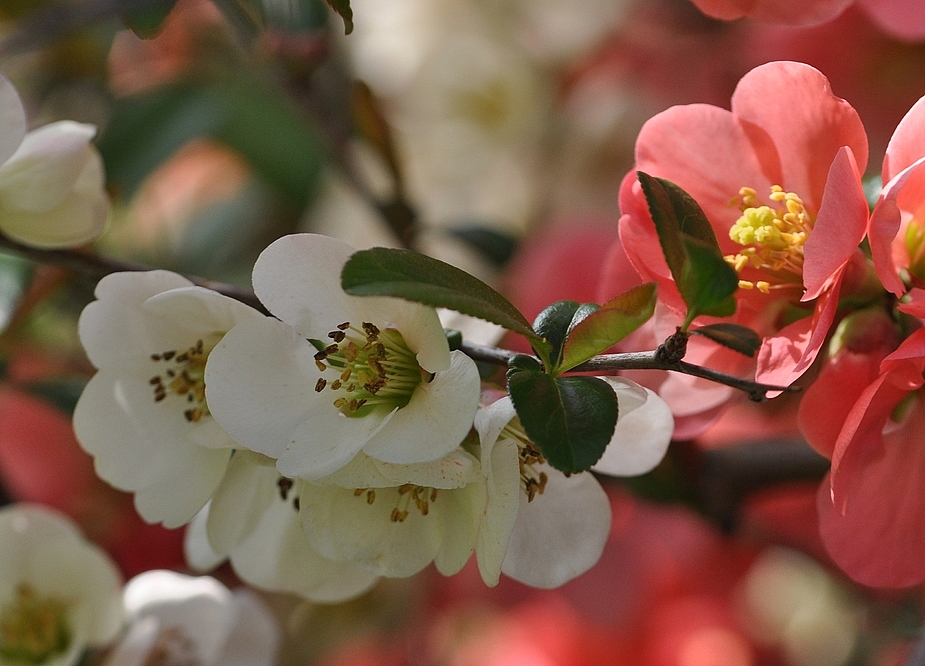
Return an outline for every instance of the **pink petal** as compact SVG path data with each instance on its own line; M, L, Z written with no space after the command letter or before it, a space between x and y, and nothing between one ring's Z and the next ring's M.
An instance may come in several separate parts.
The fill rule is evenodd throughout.
M780 25L799 27L809 27L830 21L840 15L854 0L758 0L749 16L755 20Z
M902 219L902 211L900 207L900 195L903 207L916 208L925 202L925 157L922 157L901 171L885 184L869 220L867 233L876 272L884 287L895 295L900 296L904 293L905 287L896 274L900 267L894 256L893 244L900 230Z
M916 288L909 291L908 296L910 300L905 303L897 305L897 309L907 314L920 318L925 318L925 290Z
M849 147L845 146L839 150L830 168L822 201L814 228L804 247L803 283L806 291L801 300L808 301L817 298L834 279L839 279L843 268L856 251L867 230L868 220L868 206L855 159Z
M889 142L883 162L882 171L882 179L884 183L889 182L905 169L917 161L925 155L925 108L925 97L919 99L905 115L896 128ZM920 12L924 17L925 12Z
M723 20L733 20L741 18L748 15L754 8L757 0L692 0L693 3L704 13L711 17Z
M732 97L732 110L738 117L759 127L769 134L778 150L782 172L782 182L776 183L798 194L812 211L819 209L830 166L841 148L848 145L854 154L859 172L865 172L868 156L867 136L859 116L850 104L832 94L828 79L809 65L791 62L774 62L754 68L741 79Z
M834 319L838 304L839 285L836 284L834 288L820 296L816 303L816 308L813 315L788 325L773 336L766 337L759 351L756 375L756 381L773 385L788 386L803 374L815 359L824 341ZM769 392L768 397L774 397L777 392Z
M921 519L925 503L925 447L921 447L921 434L925 428L925 407L918 398L902 426L883 436L882 432L891 410L903 396L885 384L882 391L877 392L842 460L837 472L840 479L832 483L841 489L834 501L825 482L820 489L818 499L821 535L831 556L852 578L866 585L881 587L903 587L925 581L925 523Z
M859 4L876 24L885 32L900 39L910 41L918 41L925 37L925 13L920 3L903 0L857 0Z

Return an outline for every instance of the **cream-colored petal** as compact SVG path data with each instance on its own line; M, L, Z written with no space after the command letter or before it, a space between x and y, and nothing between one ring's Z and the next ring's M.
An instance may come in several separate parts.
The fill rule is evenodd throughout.
M4 163L14 154L21 143L26 133L27 123L24 107L14 86L6 77L0 74L0 164Z
M386 462L405 464L437 460L447 455L459 445L471 429L477 408L480 389L480 379L474 362L459 351L451 353L451 365L449 369L436 374L432 381L423 383L416 388L408 404L396 412L388 423L366 443L363 450L370 456Z

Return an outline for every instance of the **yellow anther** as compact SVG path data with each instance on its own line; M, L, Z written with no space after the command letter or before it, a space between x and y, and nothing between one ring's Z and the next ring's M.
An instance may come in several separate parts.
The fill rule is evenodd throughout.
M753 289L755 285L752 282L744 280L739 280L738 284L739 288L747 290Z
M755 286L759 291L763 293L768 294L770 289L770 284L766 281L756 281Z

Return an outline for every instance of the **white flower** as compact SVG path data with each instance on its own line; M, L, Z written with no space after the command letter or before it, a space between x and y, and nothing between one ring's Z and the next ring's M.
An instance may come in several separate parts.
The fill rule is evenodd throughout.
M475 364L460 352L450 352L435 309L394 298L349 296L340 287L340 273L353 249L338 240L318 235L303 234L284 237L271 244L258 258L253 275L254 289L262 302L280 321L269 319L241 322L216 346L205 372L209 403L216 419L235 440L245 447L278 460L278 469L284 476L318 479L340 469L360 451L382 461L404 464L438 460L457 447L471 427L479 395L479 378ZM319 352L308 340L315 340L327 348Z
M14 505L0 509L0 665L70 666L78 661L87 646L103 646L115 636L122 624L123 616L120 593L121 580L116 567L104 552L84 539L76 527L65 517L37 505Z
M476 550L478 566L487 585L496 585L501 572L525 584L541 588L554 588L583 573L597 562L601 555L610 529L611 513L607 496L594 476L587 472L567 476L547 464L538 450L522 430L510 399L506 397L478 411L474 422L480 438L488 492L487 509L480 528Z
M223 477L234 443L210 416L203 383L205 362L214 344L238 321L265 318L258 312L230 298L193 285L183 277L164 271L110 274L98 283L95 300L84 309L79 322L79 336L93 365L99 369L80 396L74 415L75 434L84 449L94 456L97 474L118 488L134 492L136 507L144 519L174 527L187 523L205 504Z
M674 418L668 405L653 391L623 377L602 377L615 391L618 401L619 416L614 433L608 446L599 460L591 469L596 472L614 476L636 476L647 473L656 467L664 457L674 432Z
M190 566L199 571L211 570L227 558L238 576L250 585L268 591L296 594L316 603L334 603L348 600L367 592L378 581L376 576L348 562L334 561L321 556L308 541L300 525L298 515L298 495L291 481L280 476L270 458L247 451L240 450L235 452L225 477L212 500L192 522L186 533L185 552Z
M280 640L280 632L276 620L257 595L245 589L232 591L213 578L188 576L169 571L157 570L143 573L128 582L123 595L125 607L131 624L127 633L106 659L103 666L146 666L152 664L194 664L198 666L270 666L275 663Z
M432 562L443 575L456 574L469 558L475 546L479 522L485 511L486 491L478 460L461 447L437 461L404 465L383 462L361 453L344 468L316 483L305 481L296 484L300 499L300 519L309 542L326 557L351 562L376 574L389 577L405 577L415 574Z
M102 233L108 216L109 202L104 189L104 174L102 161L91 141L97 132L95 126L68 121L59 121L27 133L25 116L21 101L11 83L0 75L0 204L0 231L15 240L27 245L43 248L57 248L81 245L94 239Z

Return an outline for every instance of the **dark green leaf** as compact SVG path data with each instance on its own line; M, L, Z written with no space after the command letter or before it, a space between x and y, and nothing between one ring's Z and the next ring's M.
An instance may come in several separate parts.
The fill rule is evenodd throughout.
M566 473L576 473L587 470L598 461L612 438L618 415L618 405L615 392L605 381L594 377L554 377L535 370L508 371L508 390L525 432L537 446L550 465Z
M716 238L708 219L694 199L677 185L664 179L653 177L643 172L637 172L667 263L680 293L689 310L688 320L700 315L729 316L735 312L736 303L732 296L738 287L738 275L724 260Z
M353 20L352 22L353 13L348 0L327 0L328 3L335 12L342 17L345 27L345 34L349 35L353 29Z
M549 359L554 369L557 366L565 340L572 323L573 318L581 305L578 301L564 300L552 304L545 308L536 318L533 323L533 330L544 338L551 345L550 357Z
M717 323L691 330L690 333L701 335L749 357L753 357L760 347L762 340L760 336L753 330L741 325L733 323Z
M565 343L559 370L563 372L576 366L604 351L621 340L635 330L652 316L656 299L656 283L648 283L636 287L614 298L573 326Z
M508 376L519 371L542 372L542 366L534 357L524 354L515 354L508 362L509 369L507 372Z
M390 296L418 302L435 307L444 307L494 323L525 336L534 344L545 346L545 342L535 333L521 313L504 297L479 279L442 261L409 250L386 248L375 248L354 253L345 265L341 277L342 287L347 293L358 296Z
M733 295L738 288L738 276L734 269L718 254L706 244L691 237L683 237L682 241L687 255L687 260L682 273L679 288L690 311L689 317L702 314L721 317L730 316L736 312L736 302Z
M127 13L124 17L125 24L141 39L150 39L158 34L165 20L177 3L177 0L162 0L157 2L139 3L144 7Z

